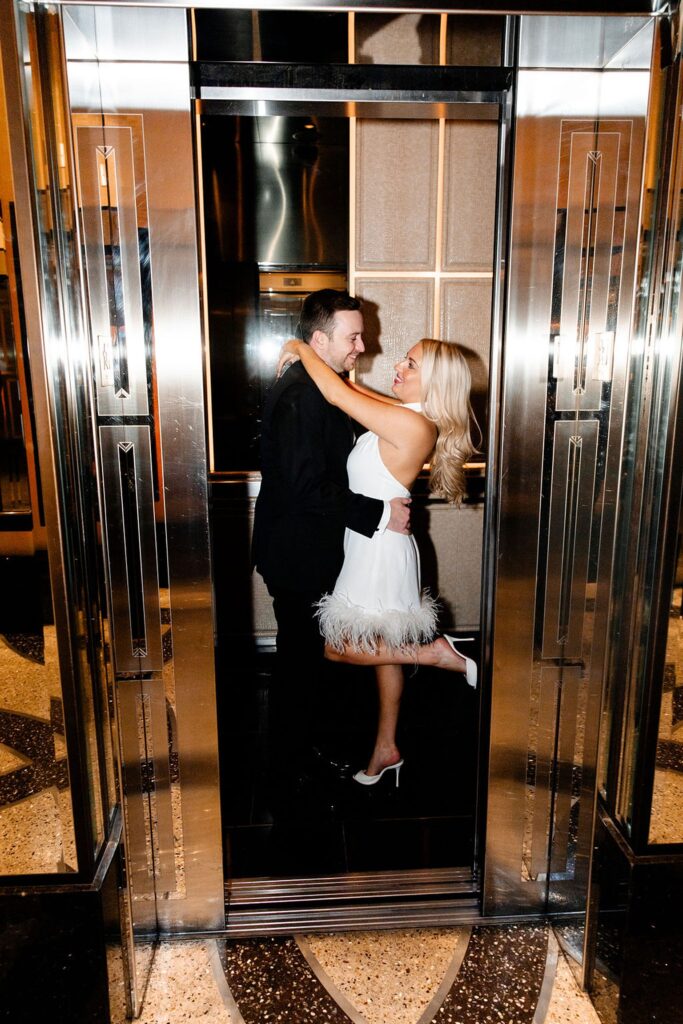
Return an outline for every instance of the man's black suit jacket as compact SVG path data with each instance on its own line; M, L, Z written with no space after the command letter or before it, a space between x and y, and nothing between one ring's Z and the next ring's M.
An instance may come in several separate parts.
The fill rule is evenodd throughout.
M261 460L262 482L256 505L253 544L253 562L268 586L293 590L324 593L332 589L342 565L344 527L371 537L380 521L384 506L382 501L353 493L349 490L346 462L354 443L353 427L347 415L324 399L300 363L296 361L273 386L265 404L261 440Z

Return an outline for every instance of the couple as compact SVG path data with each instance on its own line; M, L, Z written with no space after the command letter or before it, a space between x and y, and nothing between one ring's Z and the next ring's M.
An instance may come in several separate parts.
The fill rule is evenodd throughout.
M277 645L280 683L304 679L309 686L321 685L323 659L375 667L379 700L379 719L374 749L365 770L353 776L362 785L373 785L387 772L394 772L397 786L402 760L395 740L403 683L402 664L430 665L465 674L470 685L476 685L476 666L457 651L449 637L434 638L437 612L434 600L421 592L418 550L409 529L410 489L425 462L431 458L430 490L456 503L464 491L464 463L473 451L469 426L470 373L456 345L426 339L413 346L397 367L390 398L342 378L364 350L361 302L346 292L324 289L306 297L300 322L302 339L286 343L280 358L281 373L267 400L262 431L262 483L255 514L254 561L271 594L278 627ZM351 420L368 429L355 445Z

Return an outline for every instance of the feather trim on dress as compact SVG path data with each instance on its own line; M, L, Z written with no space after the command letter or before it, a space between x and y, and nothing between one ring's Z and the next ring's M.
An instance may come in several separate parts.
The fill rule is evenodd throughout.
M439 608L437 601L427 593L423 592L420 606L406 611L402 610L370 611L360 606L350 604L337 594L326 594L315 606L321 632L327 644L340 653L348 646L356 651L374 654L382 643L390 650L397 650L431 641L435 635Z

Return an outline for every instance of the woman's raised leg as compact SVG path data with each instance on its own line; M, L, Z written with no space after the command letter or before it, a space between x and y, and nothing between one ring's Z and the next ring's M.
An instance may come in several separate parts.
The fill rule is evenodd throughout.
M325 646L325 657L329 660L358 665L383 666L399 666L405 664L431 666L461 673L465 672L466 666L465 658L455 653L449 643L442 636L428 644L414 645L399 649L389 649L383 644L378 645L375 652L360 651L348 646L341 652L328 645Z
M400 753L396 743L396 735L400 706L404 683L403 678L403 671L400 665L377 665L376 670L379 703L378 726L374 749L365 773L371 777L380 773L384 768L400 761Z

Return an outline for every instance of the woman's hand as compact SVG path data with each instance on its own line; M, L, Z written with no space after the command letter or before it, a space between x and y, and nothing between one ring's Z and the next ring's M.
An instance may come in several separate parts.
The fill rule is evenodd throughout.
M298 352L298 347L304 343L297 339L291 339L282 346L279 357L276 376L279 380L287 367L301 358Z

